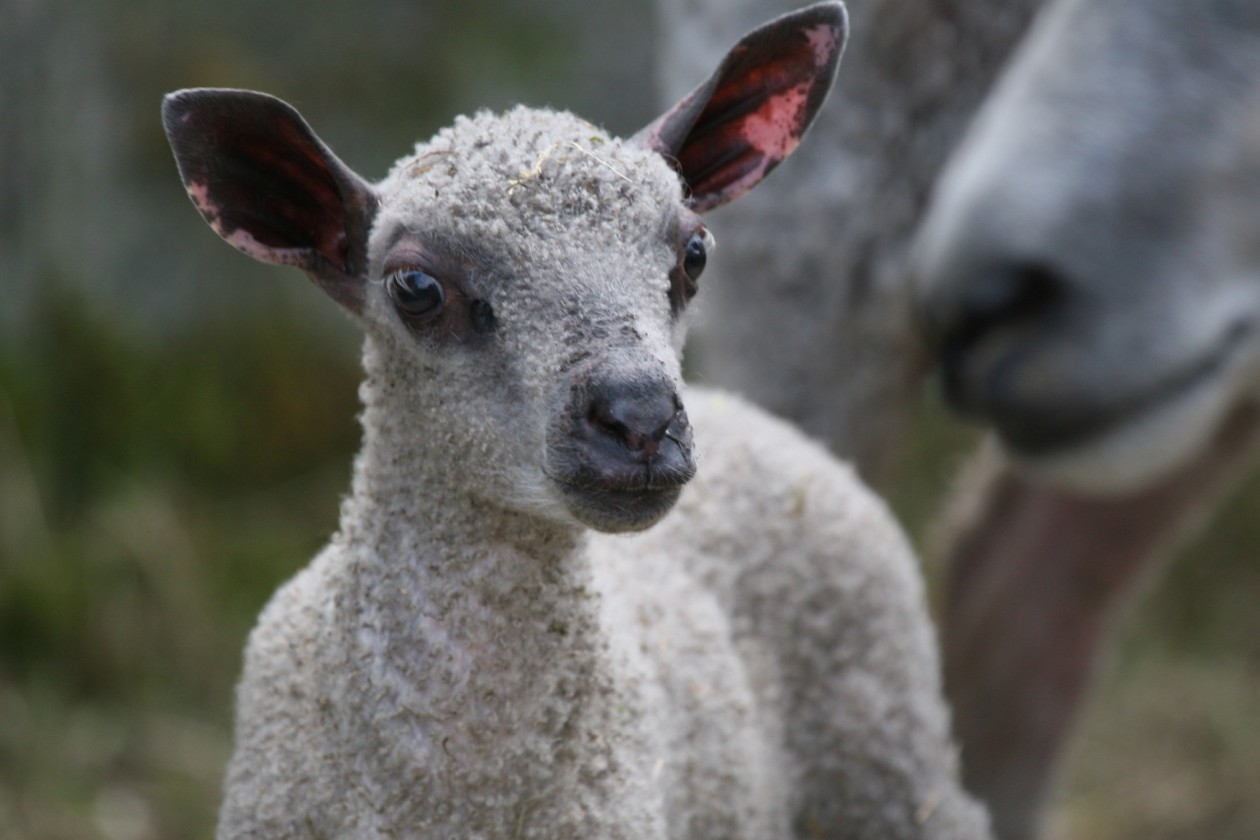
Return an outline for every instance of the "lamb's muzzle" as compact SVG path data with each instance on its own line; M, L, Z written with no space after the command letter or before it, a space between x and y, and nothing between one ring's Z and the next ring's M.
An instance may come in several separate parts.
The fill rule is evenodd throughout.
M551 437L552 477L574 516L583 523L603 531L639 530L652 524L672 508L684 486L696 473L690 424L673 382L663 377L641 378L607 380L585 388L578 388L560 420L560 427Z

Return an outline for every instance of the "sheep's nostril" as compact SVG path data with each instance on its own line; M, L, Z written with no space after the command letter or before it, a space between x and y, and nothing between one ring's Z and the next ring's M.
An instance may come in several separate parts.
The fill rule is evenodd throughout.
M944 295L944 303L936 313L936 335L943 350L962 350L1000 327L1035 321L1049 315L1067 295L1068 283L1059 273L1042 263L1013 263L974 275Z
M967 369L986 340L1008 329L1025 331L1053 317L1061 310L1071 294L1070 282L1053 267L1039 262L1011 262L953 278L953 282L942 283L930 297L925 311L926 323L942 365L947 395L959 398L966 387Z
M933 319L936 335L942 349L948 352L963 350L995 329L1018 322L1030 322L1047 314L1065 297L1068 284L1055 270L1043 264L1029 263L997 267L975 275L946 293Z

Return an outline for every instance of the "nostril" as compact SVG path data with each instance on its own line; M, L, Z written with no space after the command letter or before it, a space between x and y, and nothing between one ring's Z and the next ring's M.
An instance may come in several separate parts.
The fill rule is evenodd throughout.
M660 443L679 414L678 400L672 390L665 391L627 386L611 386L604 389L592 399L587 417L589 423L605 435L620 442L633 452L654 455L658 451Z
M1068 284L1056 270L1043 263L1030 262L1012 264L976 274L964 285L956 287L945 318L938 325L938 337L942 353L947 357L966 354L981 337L1003 327L1029 323L1049 315L1066 297Z

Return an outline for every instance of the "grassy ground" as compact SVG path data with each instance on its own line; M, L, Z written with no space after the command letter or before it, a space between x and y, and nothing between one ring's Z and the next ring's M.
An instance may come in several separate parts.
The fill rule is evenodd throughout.
M0 837L48 840L168 840L209 836L228 744L231 692L243 639L268 593L312 554L332 529L355 443L357 355L351 330L317 336L283 307L249 323L211 324L160 347L122 339L67 301L48 300L33 340L0 350ZM1260 529L1254 517L1260 486L1254 482L1140 603L1100 684L1099 699L1077 743L1052 831L1056 838L1171 840L1260 837L1260 610ZM908 521L921 526L970 438L929 411L894 502Z

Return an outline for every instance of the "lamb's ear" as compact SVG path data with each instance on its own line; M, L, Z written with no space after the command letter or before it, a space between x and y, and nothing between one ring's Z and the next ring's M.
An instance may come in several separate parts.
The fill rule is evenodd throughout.
M221 237L243 252L263 262L296 266L302 269L337 302L353 312L361 311L364 295L367 238L378 203L374 190L343 163L321 142L296 110L279 99L257 92L219 89L191 89L168 94L163 103L163 123L187 192L205 219Z
M690 189L693 208L699 212L730 202L753 187L794 150L830 91L847 35L847 15L841 2L823 2L780 17L747 34L727 55L713 75L633 138L668 158Z

